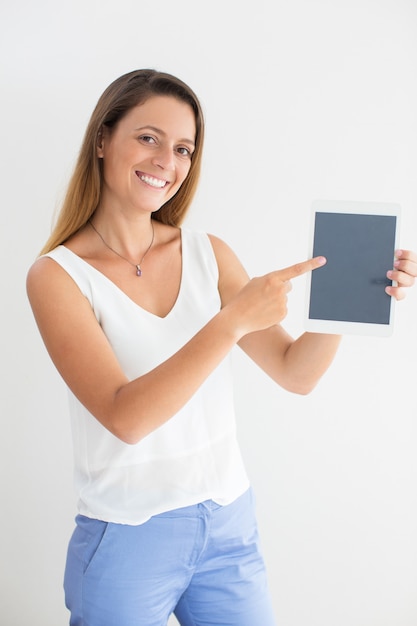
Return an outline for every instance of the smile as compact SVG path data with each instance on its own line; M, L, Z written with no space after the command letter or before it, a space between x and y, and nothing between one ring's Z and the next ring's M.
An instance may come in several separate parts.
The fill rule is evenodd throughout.
M167 181L156 178L143 174L139 172L136 172L138 176L142 181L151 186L155 188L162 188L166 186L167 185Z

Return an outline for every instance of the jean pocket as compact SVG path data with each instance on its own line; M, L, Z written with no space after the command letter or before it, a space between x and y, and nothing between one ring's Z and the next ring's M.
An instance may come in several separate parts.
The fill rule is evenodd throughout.
M83 557L83 573L86 574L99 550L105 537L109 524L110 523L99 520L84 518L81 523L87 534Z

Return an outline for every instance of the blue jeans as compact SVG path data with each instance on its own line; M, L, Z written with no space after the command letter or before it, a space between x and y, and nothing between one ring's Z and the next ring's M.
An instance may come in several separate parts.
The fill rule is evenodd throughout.
M266 578L264 562L260 553L258 535L253 503L252 490L248 491L228 506L221 506L209 500L197 505L182 508L154 516L146 523L136 526L109 523L80 516L76 518L77 525L69 545L65 578L66 604L71 613L70 626L166 626L169 617L173 612L182 626L275 626Z

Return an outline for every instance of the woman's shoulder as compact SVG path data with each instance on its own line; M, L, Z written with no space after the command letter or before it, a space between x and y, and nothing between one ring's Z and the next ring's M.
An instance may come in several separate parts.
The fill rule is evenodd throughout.
M35 284L46 282L55 275L57 268L59 272L59 265L55 262L54 257L58 250L56 247L55 249L37 258L28 269L27 276L27 284Z
M38 293L46 299L54 298L60 293L65 290L75 295L78 291L73 291L74 285L74 280L69 270L78 264L82 263L83 255L86 249L83 244L78 244L79 235L77 233L62 244L44 253L35 260L29 268L26 277L26 286L29 299L32 294L34 298Z
M236 254L230 245L223 239L218 236L211 233L207 233L207 236L210 242L220 268L223 266L227 267L231 264L241 264Z
M53 318L55 307L58 302L65 302L67 307L74 306L80 301L82 294L73 279L60 263L54 257L54 251L51 251L51 256L45 255L38 257L30 267L27 273L26 280L26 290L29 301L35 314L44 311ZM60 246L56 251L64 246Z

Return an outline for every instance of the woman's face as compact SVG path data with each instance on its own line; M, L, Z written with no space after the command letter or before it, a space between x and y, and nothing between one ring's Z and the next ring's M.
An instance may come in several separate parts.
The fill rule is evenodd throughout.
M103 159L103 180L101 204L116 208L148 212L156 211L176 193L188 174L191 164L191 156L195 148L196 127L194 113L191 106L171 96L152 96L142 104L131 109L111 131L105 127L97 155Z

